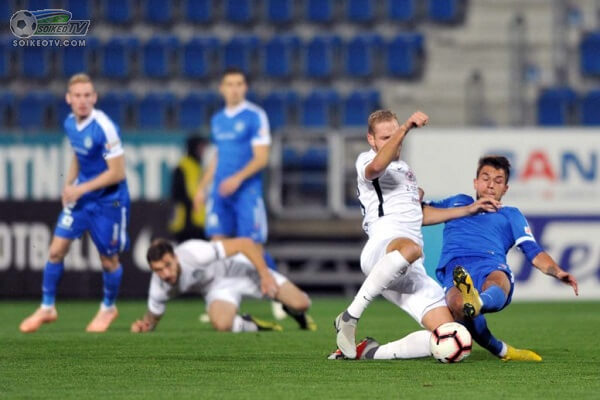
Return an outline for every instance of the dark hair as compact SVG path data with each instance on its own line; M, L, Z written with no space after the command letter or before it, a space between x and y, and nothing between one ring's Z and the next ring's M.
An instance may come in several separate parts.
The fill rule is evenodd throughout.
M149 264L152 262L161 260L165 254L169 253L170 254L174 254L174 250L172 244L168 240L161 238L153 240L150 246L147 251L146 257Z
M226 76L231 75L242 75L247 85L248 83L248 77L245 72L241 69L237 67L228 67L223 72L221 80L223 80Z
M476 178L478 177L481 170L484 166L490 166L496 169L500 169L504 170L506 178L506 183L508 183L510 176L510 170L511 166L509 161L506 157L502 156L494 155L487 155L479 159L477 171Z

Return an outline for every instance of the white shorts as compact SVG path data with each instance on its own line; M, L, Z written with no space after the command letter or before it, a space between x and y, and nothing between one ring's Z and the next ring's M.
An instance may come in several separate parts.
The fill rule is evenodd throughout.
M418 323L422 326L422 319L427 312L435 308L446 306L444 291L438 283L426 273L423 263L423 257L410 264L406 274L401 277L386 290L382 294L384 298L401 308L406 312ZM387 247L390 242L395 239L403 236L396 236L382 240L378 240L375 238L369 239L361 254L361 268L364 274L368 275L379 260L385 256Z
M234 304L238 309L243 297L262 298L263 296L260 285L260 278L255 267L247 264L237 264L227 268L225 275L216 277L206 288L205 301L207 310L213 301L218 300L225 301ZM276 271L269 270L279 287L288 280L285 276Z

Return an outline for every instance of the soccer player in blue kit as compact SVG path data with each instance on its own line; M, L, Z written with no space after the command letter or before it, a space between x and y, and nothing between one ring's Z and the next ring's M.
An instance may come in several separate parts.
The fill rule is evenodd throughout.
M267 221L266 210L263 198L262 171L268 164L271 139L268 118L263 109L245 98L248 88L246 76L242 70L230 68L223 73L219 90L225 101L225 107L214 115L211 121L211 138L216 150L199 184L194 201L196 209L206 202L206 217L205 228L206 236L214 240L218 240L229 237L248 237L262 248L267 239ZM273 303L273 313L279 320L286 315L277 303ZM269 254L265 252L265 260L271 269L278 269Z
M482 212L478 214L447 221L444 229L442 252L436 275L446 291L446 301L455 319L462 321L471 333L474 340L489 351L503 360L534 361L541 361L541 357L533 351L515 348L495 338L488 328L483 314L502 310L511 302L514 286L514 277L506 261L506 255L510 248L517 245L536 269L571 286L578 296L578 286L575 277L562 269L536 242L525 218L516 207L501 206L496 212ZM480 159L474 183L477 198L491 198L500 201L508 189L508 183L510 175L510 164L507 158L500 156L487 156ZM440 201L427 203L433 207L444 208L463 207L476 201L469 195L460 194Z
M64 121L65 130L74 152L62 194L63 209L59 217L50 246L48 259L43 273L42 304L35 312L21 323L20 330L25 333L35 332L42 324L56 321L58 316L55 306L56 291L64 270L64 260L72 241L88 231L99 253L103 270L103 290L104 296L97 314L87 326L86 332L105 332L118 314L115 304L123 271L118 254L128 247L129 241L126 229L129 216L130 201L125 175L125 159L118 128L106 114L94 107L97 97L92 81L87 74L77 74L69 79L66 100L73 112Z

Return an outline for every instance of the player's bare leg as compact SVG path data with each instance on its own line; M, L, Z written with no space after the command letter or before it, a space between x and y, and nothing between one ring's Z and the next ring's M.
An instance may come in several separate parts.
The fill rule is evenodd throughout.
M299 325L301 329L312 331L317 331L317 326L313 319L306 312L309 308L311 304L310 299L308 295L291 282L287 281L280 286L276 299L279 303L283 304L283 310L293 318L294 318Z
M21 322L19 329L24 333L31 333L37 331L43 324L55 322L58 316L54 303L56 287L58 284L62 275L62 263L69 250L72 240L56 236L54 236L50 245L48 258L48 262L44 271L44 280L42 290L43 294L42 305L32 314ZM57 270L52 272L50 269Z
M103 301L101 304L100 308L91 322L87 325L86 330L88 332L99 333L106 332L112 323L118 316L118 311L114 303L108 305ZM100 255L102 266L105 272L109 274L118 270L120 267L118 256L119 255L109 256ZM119 281L120 283L120 276Z

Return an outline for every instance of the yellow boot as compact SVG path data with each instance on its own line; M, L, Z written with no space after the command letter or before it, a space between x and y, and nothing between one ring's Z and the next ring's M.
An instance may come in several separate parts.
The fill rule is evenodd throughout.
M507 352L505 356L500 358L503 361L527 361L540 362L542 361L542 357L536 353L530 350L524 349L518 349L511 346L507 344Z

